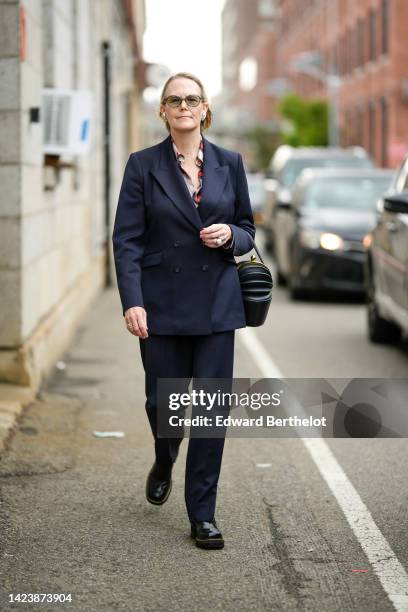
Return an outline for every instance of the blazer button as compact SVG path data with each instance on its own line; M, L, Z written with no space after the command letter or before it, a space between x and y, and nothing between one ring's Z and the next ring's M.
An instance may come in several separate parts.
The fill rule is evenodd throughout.
M180 243L177 241L173 243L173 246L176 248L180 246Z
M201 271L207 271L208 269L208 265L204 264L206 265L202 265L201 269L203 270Z
M173 270L175 273L179 273L180 271L180 267L174 267Z

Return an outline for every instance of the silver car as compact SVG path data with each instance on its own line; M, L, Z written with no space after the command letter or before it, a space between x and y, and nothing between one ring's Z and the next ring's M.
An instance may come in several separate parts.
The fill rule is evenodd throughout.
M398 341L403 333L408 334L408 156L396 174L390 188L379 202L378 211L379 215L376 226L368 237L369 247L366 263L367 309L368 336L373 343L390 343Z

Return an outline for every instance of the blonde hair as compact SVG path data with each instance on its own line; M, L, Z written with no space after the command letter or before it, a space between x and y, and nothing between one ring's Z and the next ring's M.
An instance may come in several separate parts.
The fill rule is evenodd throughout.
M169 77L165 83L163 87L162 92L160 98L160 105L164 105L164 101L166 96L166 90L169 84L174 80L178 78L186 78L191 80L195 82L200 88L201 96L204 100L203 101L208 103L208 98L205 90L203 84L199 78L192 74L187 72L179 72ZM201 121L201 132L209 128L212 122L212 110L208 106L205 119ZM159 109L159 115L165 123L167 131L170 132L170 128L167 119L163 118Z

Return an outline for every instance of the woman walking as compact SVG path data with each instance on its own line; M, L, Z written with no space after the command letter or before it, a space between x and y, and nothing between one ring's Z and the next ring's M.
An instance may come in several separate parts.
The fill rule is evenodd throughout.
M172 484L172 469L182 439L157 437L157 378L233 378L234 329L245 327L245 315L234 256L248 253L252 248L255 231L242 159L239 154L217 146L203 137L202 132L210 126L212 114L203 85L197 77L188 73L178 73L168 79L163 88L160 106L160 115L170 135L159 144L131 154L127 163L120 192L112 238L118 286L128 332L138 337L145 374L146 408L155 443L155 461L146 481L146 497L151 504L162 505L168 499ZM185 479L185 499L193 540L201 548L222 548L225 543L215 520L216 495L225 438L192 438L188 446Z

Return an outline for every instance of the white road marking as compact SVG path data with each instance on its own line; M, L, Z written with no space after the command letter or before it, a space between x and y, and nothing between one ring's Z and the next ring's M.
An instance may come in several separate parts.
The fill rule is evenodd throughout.
M283 374L276 365L265 348L252 329L248 327L238 330L238 338L245 346L248 351L254 359L258 367L266 378L284 378Z
M397 612L408 612L408 575L387 541L375 523L371 514L326 443L322 438L300 438L310 454L317 468L336 499L349 524L380 581L383 588ZM245 328L238 331L238 337L248 351L265 378L285 378L251 328Z

